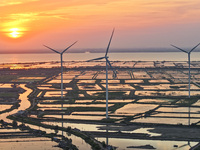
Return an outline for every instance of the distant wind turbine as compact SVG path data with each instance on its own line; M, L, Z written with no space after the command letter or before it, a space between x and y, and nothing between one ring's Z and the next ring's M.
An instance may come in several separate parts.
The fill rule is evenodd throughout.
M171 46L183 52L188 54L188 61L189 67L188 80L189 80L188 83L188 96L190 99L190 82L191 78L190 71L190 56L191 52L197 48L200 44L200 43L198 44L189 51L184 50L176 46L172 45ZM190 125L190 104L188 110L189 108L189 118L188 125Z
M109 56L108 58L108 52L111 42L114 32L114 28L113 30L110 38L110 40L107 47L106 52L104 57L101 57L89 60L86 62L97 60L105 59L106 61L106 119L108 119L108 65L109 65L111 69L112 69L114 74L113 75L114 78L116 78L116 73L111 65L110 61L108 60Z
M71 45L65 49L61 52L57 51L56 50L49 47L45 45L42 45L56 53L60 54L61 68L61 98L63 98L63 55L65 51L66 51L76 43L77 43L77 41L75 42Z

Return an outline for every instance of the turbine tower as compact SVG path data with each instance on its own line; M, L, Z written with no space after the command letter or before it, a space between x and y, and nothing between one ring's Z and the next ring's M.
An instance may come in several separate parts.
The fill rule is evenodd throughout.
M49 47L45 45L42 45L49 49L56 53L60 54L61 68L61 98L63 98L63 55L65 51L66 51L76 43L78 41L75 42L71 45L65 49L61 52L57 51L56 50Z
M106 119L110 118L108 116L108 65L109 65L111 69L112 69L114 74L113 73L113 78L116 78L116 73L111 65L110 61L108 60L109 56L108 58L108 52L111 42L114 32L114 28L113 30L107 47L106 52L104 57L101 57L89 60L86 62L92 61L104 59L106 60Z
M198 44L189 51L184 50L174 45L170 45L173 47L183 52L188 54L188 62L189 66L188 81L188 97L190 100L190 82L191 78L190 71L190 56L191 52L197 48L200 44L200 43ZM189 114L188 118L189 117L188 125L190 125L190 103L188 108Z

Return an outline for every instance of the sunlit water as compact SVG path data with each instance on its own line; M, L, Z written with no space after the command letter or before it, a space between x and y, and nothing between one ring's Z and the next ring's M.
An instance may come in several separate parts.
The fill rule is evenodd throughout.
M21 84L19 85L22 89L26 90L24 93L20 94L19 99L21 100L20 105L21 106L17 109L15 109L9 112L1 114L0 116L0 120L2 119L7 122L11 122L12 121L6 118L8 116L16 113L20 110L25 110L30 107L31 104L30 103L28 100L28 97L27 97L32 91L32 90L26 87L25 88L25 84Z
M75 136L72 134L70 134L70 135L65 132L63 132L63 135L69 139L72 139L72 144L76 145L77 148L86 150L90 150L91 148L91 146L82 139L79 137ZM26 124L29 126L34 129L38 130L38 129L43 131L47 131L45 132L49 134L51 133L55 133L55 130L46 128L40 127L34 125ZM50 123L44 123L50 125L55 125L62 126L61 123L54 123L56 124ZM61 135L62 135L62 131L59 131L58 134ZM65 126L63 127L67 127L69 126Z
M28 150L26 149L31 150L59 150L61 149L57 147L53 147L58 144L57 143L49 140L48 138L44 138L41 140L37 140L37 138L33 139L27 138L18 138L14 139L16 141L11 141L11 139L8 140L10 141L4 141L6 140L0 141L0 150ZM47 141L44 141L45 140Z
M138 148L128 148L126 147L133 146L141 146L148 145L148 144L152 146L158 150L186 150L190 149L190 146L193 146L197 144L197 142L189 142L188 144L188 141L165 141L151 140L147 140L129 139L125 139L113 138L109 138L108 140L108 144L118 147L117 150L128 150L126 149L134 150L138 150ZM99 141L106 141L106 138L98 138ZM174 147L175 145L179 147Z
M151 52L147 53L110 53L109 56L110 61L158 61L187 61L187 54L179 52L154 52L150 53ZM49 53L34 54L36 53L33 54L1 54L0 57L0 64L5 63L16 63L35 62L40 62L59 61L60 59L59 54ZM63 55L63 60L66 61L84 61L95 58L104 56L106 54L102 53L67 53ZM200 59L200 53L198 52L193 52L191 55L191 61L199 61Z
M110 53L108 58L112 61L118 61L116 60L123 61L165 61L187 61L187 55L184 53L172 52L174 53ZM173 147L176 144L181 147L182 145L186 145L181 148L178 148L184 150L189 149L189 145L187 145L187 141L183 142L171 141L160 141L142 140L126 139L122 139L110 138L109 140L109 144L119 147L118 150L123 149L127 149L127 146L137 146L149 144L152 145L158 149L177 149ZM52 53L48 53L50 54L1 54L0 57L0 63L15 63L36 62L40 62L59 61L59 55ZM104 56L104 53L68 53L64 54L64 61L85 61L89 59L95 58ZM15 113L19 110L23 110L29 107L31 105L30 104L27 99L28 94L30 94L31 90L29 90L24 93L20 95L20 99L22 99L22 101L19 109L13 111L9 113L11 114ZM68 124L74 127L76 127L82 130L97 130L97 125L72 124ZM84 142L79 138L72 135L71 137L73 141L74 144L86 149L90 149L90 146ZM192 53L191 56L191 61L200 61L200 53ZM100 141L106 141L106 139L104 138L99 138ZM22 85L25 90L27 90L25 86L26 85ZM4 119L5 121L5 116L9 115L7 114L2 114L4 115ZM195 141L192 145L196 144ZM1 114L1 118L3 117ZM162 146L165 145L164 147Z

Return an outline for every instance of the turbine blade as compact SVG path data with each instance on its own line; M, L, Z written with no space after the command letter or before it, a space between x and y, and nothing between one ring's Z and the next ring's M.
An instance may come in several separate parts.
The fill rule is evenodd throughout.
M75 42L64 50L63 50L62 54L71 47L76 43L79 41L77 41Z
M200 43L198 44L193 48L188 52L190 53L196 48L200 45Z
M115 69L113 68L109 60L106 58L106 60L113 72L113 77L116 78L117 76Z
M178 147L181 148L187 146L189 144L185 144L180 146Z
M42 45L49 49L55 52L60 54L61 53L45 45Z
M101 58L97 58L85 61L88 62L98 60L104 59L106 57L99 57Z
M171 46L183 52L188 53L188 52L176 46L172 45Z
M105 57L107 56L110 45L112 39L115 29L116 28L114 28L111 35L110 40L107 47Z

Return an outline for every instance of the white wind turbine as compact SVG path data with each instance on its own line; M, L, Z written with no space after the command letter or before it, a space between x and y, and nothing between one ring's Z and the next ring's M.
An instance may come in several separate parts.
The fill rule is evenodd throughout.
M63 98L63 55L65 51L66 51L76 43L78 41L75 42L71 45L65 49L61 52L57 51L56 50L49 47L45 45L42 45L49 49L56 53L60 54L61 68L61 98Z
M110 118L108 116L108 64L110 66L113 71L114 74L113 75L114 78L116 78L116 73L111 65L110 61L107 59L110 58L106 55L108 55L108 52L112 38L114 33L114 29L113 29L110 39L110 40L107 47L106 52L104 57L101 57L89 60L86 62L97 60L105 59L106 61L106 119Z
M56 53L60 54L60 57L61 61L60 59L61 63L61 100L63 97L63 64L62 66L63 62L63 55L65 51L66 51L76 43L78 41L75 42L71 45L65 49L61 52L57 51L56 50L49 47L45 45L42 45ZM61 105L62 109L63 107L63 102ZM63 119L63 113L62 115L62 121ZM63 126L63 120L62 122L62 128ZM62 134L63 136L63 132L62 130Z
M193 48L189 51L184 50L176 46L172 45L171 46L183 52L188 54L188 61L189 67L188 80L189 80L188 83L188 98L190 98L190 82L191 78L190 71L190 56L191 52L197 48L200 44L200 43L198 44ZM190 104L188 108L189 114L188 118L189 117L188 125L190 125Z

